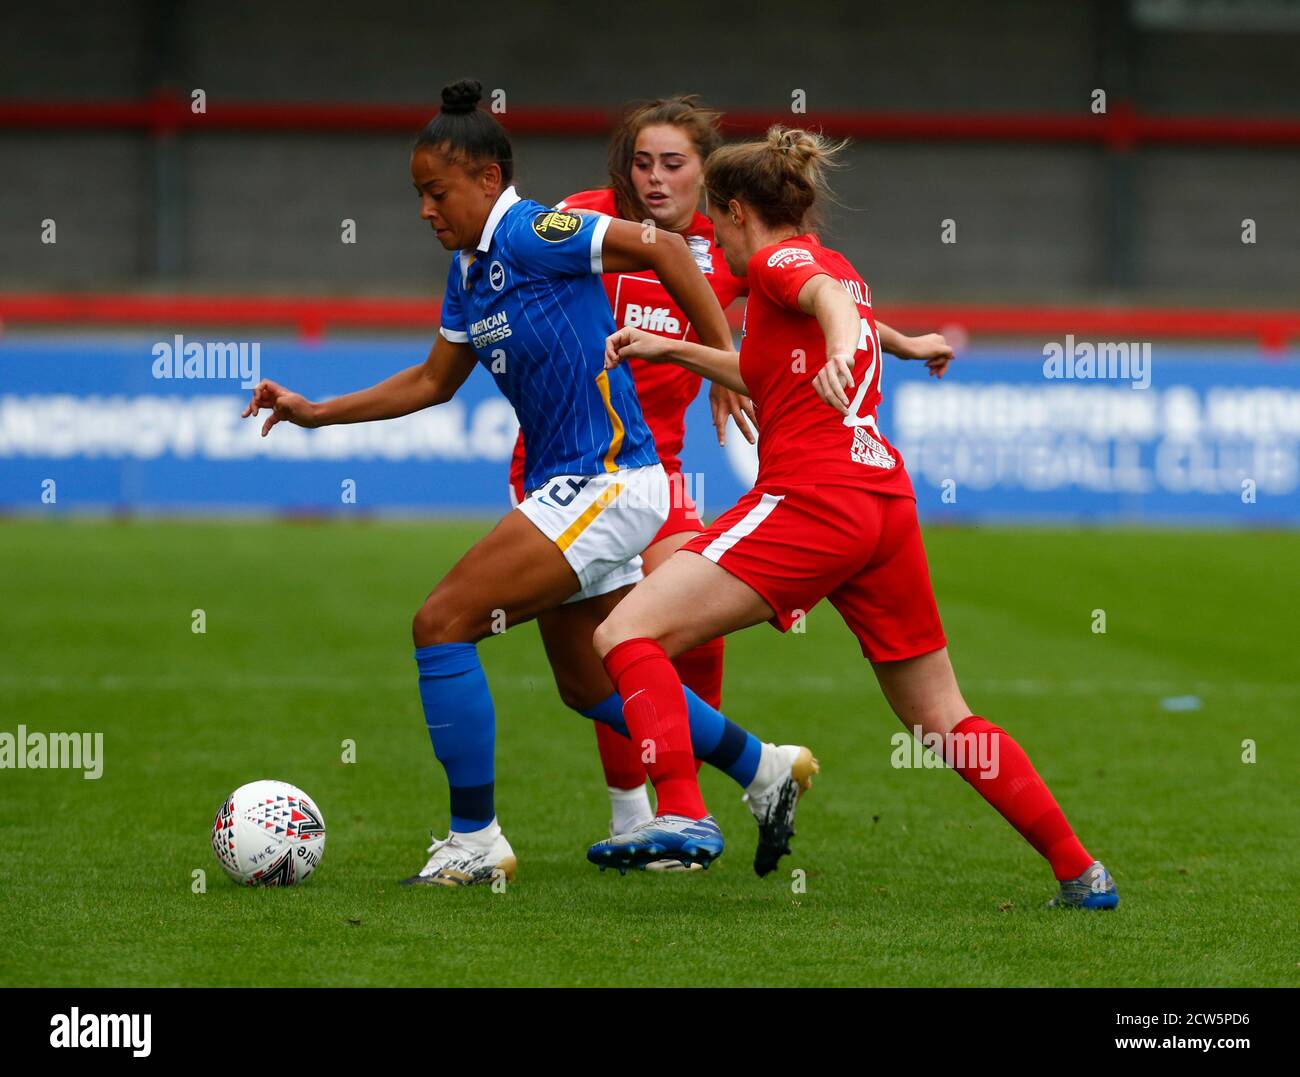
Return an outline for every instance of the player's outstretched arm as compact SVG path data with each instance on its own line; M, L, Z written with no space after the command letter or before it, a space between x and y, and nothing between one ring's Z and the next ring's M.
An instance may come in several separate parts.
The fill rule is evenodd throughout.
M931 375L941 378L947 367L954 357L954 351L942 334L934 333L913 337L901 333L877 319L875 323L882 350L902 359L925 361Z
M606 339L605 364L607 369L617 366L620 362L633 357L652 362L672 362L694 372L711 381L748 397L749 392L740 375L738 353L674 338L667 338L630 327L618 330Z
M257 385L243 417L257 416L261 409L268 408L272 413L265 421L261 433L264 438L275 424L284 421L307 428L378 420L399 417L451 399L473 369L476 360L469 344L451 342L439 336L424 363L412 366L371 387L324 402L314 402L271 381L265 379Z
M335 398L320 405L323 419L320 425L354 423L399 417L450 400L474 369L476 358L472 348L468 343L450 341L439 334L424 363L410 367L369 388Z
M650 229L630 221L611 220L604 237L602 249L602 267L605 273L652 270L681 309L703 344L715 349L731 351L732 337L723 309L681 236L663 229Z

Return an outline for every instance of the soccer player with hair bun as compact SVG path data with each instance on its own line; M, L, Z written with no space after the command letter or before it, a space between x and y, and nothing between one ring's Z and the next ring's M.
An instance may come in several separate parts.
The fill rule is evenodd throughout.
M607 272L652 272L709 345L723 350L732 339L723 311L683 240L673 234L645 244L640 225L602 215L575 216L520 197L511 183L514 163L510 141L496 119L480 107L481 84L467 80L443 88L441 112L420 132L410 155L410 171L423 219L443 247L452 252L438 338L426 359L369 388L317 403L266 379L255 386L245 417L269 408L262 435L284 420L306 427L394 418L450 400L479 362L487 369L517 414L529 448L525 480L530 495L466 552L422 603L412 622L420 696L430 739L450 789L450 834L433 842L425 865L407 884L457 887L513 877L517 859L499 824L495 806L495 710L476 645L505 623L509 628L565 604L591 606L597 623L641 576L639 554L665 523L669 484L627 370L605 370L603 345L615 328L600 277ZM627 734L657 749L647 762L660 812L652 827L658 852L686 864L711 862L724 846L700 794L687 717L665 722L632 713L625 718Z
M608 156L608 186L571 195L555 206L557 210L601 213L683 237L723 309L746 292L746 281L731 271L715 239L712 221L701 210L705 166L722 142L719 113L689 94L629 105L612 136ZM684 687L696 755L727 773L742 789L760 830L754 868L760 875L768 873L788 848L798 799L818 766L808 747L766 744L720 718L724 640L706 639L672 659ZM621 701L590 645L600 616L587 604L569 604L539 615L538 624L561 698L570 708L593 720L611 806L610 834L626 832L652 819L640 746L625 735ZM642 409L670 483L669 517L642 553L644 572L651 573L704 528L681 470L686 410L700 390L700 374L673 364L644 362L634 356L627 360ZM603 280L616 326L638 328L670 339L700 341L699 333L653 272L606 272ZM748 398L714 382L709 395L720 445L729 417L752 443L752 411ZM941 337L908 338L881 325L882 347L898 355L929 358L949 353ZM525 440L521 430L512 461L511 485L514 504L524 498ZM681 868L675 861L658 861L650 868Z
M628 357L675 364L751 397L762 432L757 483L738 503L633 589L596 630L595 646L630 715L640 709L666 724L682 720L683 687L670 658L718 636L765 621L786 632L798 614L826 597L855 635L893 711L917 736L942 739L945 760L1047 860L1060 886L1052 905L1090 909L1115 908L1120 900L1112 877L1083 847L1042 778L1012 736L971 711L957 685L931 586L912 487L900 454L886 441L875 420L881 394L882 354L869 288L848 260L812 237L813 214L827 191L826 172L841 148L814 133L774 126L762 140L720 148L709 158L704 176L708 210L728 265L749 289L741 352L621 327L606 343L606 366L616 370ZM636 862L646 839L635 831L596 844L587 855L597 864ZM931 375L942 377L951 357L949 352L926 359ZM809 359L804 370L789 361L800 349Z

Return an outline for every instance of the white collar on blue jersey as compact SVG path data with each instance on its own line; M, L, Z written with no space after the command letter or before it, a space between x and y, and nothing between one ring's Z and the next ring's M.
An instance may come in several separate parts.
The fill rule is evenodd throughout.
M489 248L493 234L501 219L510 207L522 200L512 184L504 190L498 197L485 223L481 238L477 246L478 252L486 252Z
M507 211L521 199L513 184L501 192L493 206L485 223L477 249L478 253L488 251L496 228ZM461 250L459 256L463 284L466 280L472 252Z

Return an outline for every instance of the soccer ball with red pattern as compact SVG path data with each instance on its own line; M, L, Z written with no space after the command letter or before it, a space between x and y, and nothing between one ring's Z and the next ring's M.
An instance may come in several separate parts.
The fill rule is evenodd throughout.
M319 864L324 850L326 834L323 815L314 802L295 786L276 780L259 780L239 787L224 800L213 821L212 842L215 854L225 872L238 883L249 886L286 886L305 881Z

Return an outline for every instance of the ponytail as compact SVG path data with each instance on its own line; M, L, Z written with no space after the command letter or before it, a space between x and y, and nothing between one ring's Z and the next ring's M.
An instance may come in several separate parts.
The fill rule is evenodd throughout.
M764 139L722 147L709 158L705 172L705 190L710 203L724 206L733 199L742 201L753 208L768 226L792 225L806 232L813 227L819 202L832 199L826 175L829 170L838 166L838 157L847 142L832 142L820 133L774 125L768 130Z

